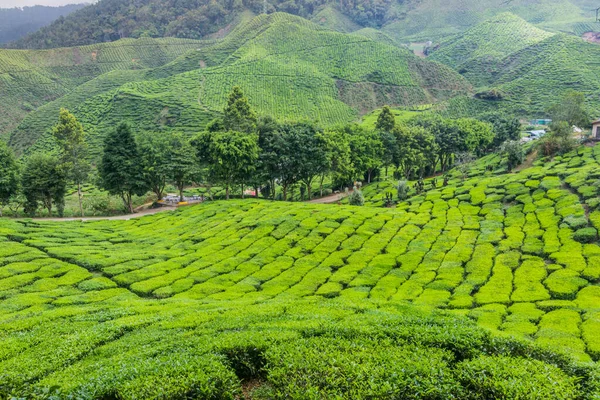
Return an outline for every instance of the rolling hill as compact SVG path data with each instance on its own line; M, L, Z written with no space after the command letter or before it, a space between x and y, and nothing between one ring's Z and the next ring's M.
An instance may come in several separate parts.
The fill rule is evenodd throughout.
M473 71L486 71L486 69L496 69L499 62L506 57L513 53L540 42L552 36L552 34L535 27L519 17L509 13L503 13L469 29L464 32L446 39L436 46L429 59L444 63L463 74L477 86L481 86L479 74L469 73Z
M238 84L248 96L251 104L261 114L269 114L284 120L317 120L326 125L352 121L361 114L384 104L407 105L427 104L469 92L470 86L467 81L448 67L418 58L408 51L359 35L348 35L328 30L299 17L281 13L259 16L241 25L222 40L189 44L198 47L160 67L126 73L121 70L102 75L29 114L11 134L10 144L21 151L33 144L49 130L60 107L69 107L89 131L92 147L97 146L104 132L119 121L130 121L136 130L158 131L167 129L196 133L215 115L223 109L228 92ZM43 138L37 146L45 146Z
M92 79L112 71L135 71L159 66L172 60L189 50L197 48L199 42L182 39L141 39L136 41L128 39L119 42L100 44L87 47L66 48L41 51L15 50L0 49L0 97L2 101L0 108L0 136L5 135L18 125L26 115L41 106L71 92ZM126 82L130 79L120 81L116 79L113 84Z
M463 97L453 99L446 105L442 105L450 115L461 116L470 116L499 109L515 115L526 116L544 116L547 108L554 103L568 90L576 90L585 94L589 110L593 116L600 114L600 100L597 90L600 84L600 46L586 42L580 38L562 33L552 34L541 30L513 15L503 14L442 42L436 50L431 54L430 59L445 63L458 71L475 86L477 91L484 92L493 89L500 93L503 99L492 101Z

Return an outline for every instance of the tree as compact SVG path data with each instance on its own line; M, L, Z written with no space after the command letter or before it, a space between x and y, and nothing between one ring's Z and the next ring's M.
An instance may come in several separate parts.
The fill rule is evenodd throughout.
M291 127L295 132L294 136L295 142L291 147L296 150L291 155L297 159L296 164L298 167L298 179L306 186L307 190L308 199L312 199L312 185L314 178L324 173L328 168L328 162L326 144L321 135L321 131L313 125L306 123L295 124Z
M258 137L258 143L260 150L257 162L257 168L254 175L255 184L260 183L268 182L266 193L268 197L274 199L276 185L276 181L280 174L280 153L278 133L280 127L276 120L270 116L260 117L257 125Z
M224 185L226 189L226 199L230 199L230 190L233 184L238 183L242 183L249 178L255 167L259 155L258 138L257 134L247 134L240 132L229 131L225 132L205 132L191 142L195 148L199 163L207 167L209 171L209 178Z
M3 208L8 205L12 198L18 193L19 187L19 168L13 153L9 147L4 142L0 140L0 217L2 217Z
M101 187L110 193L121 197L128 212L133 213L133 208L132 199L133 195L144 195L148 189L148 184L145 179L143 168L143 162L132 134L131 129L128 124L122 123L117 129L109 133L104 141L104 152L100 166L99 171L101 182Z
M142 167L144 179L147 183L149 187L159 200L163 198L166 185L170 176L169 165L172 148L171 147L170 134L166 133L157 134L151 133L144 133L138 136L138 149L142 162Z
M454 121L460 131L461 137L465 138L467 152L474 153L479 156L483 156L494 139L494 133L493 126L489 123L470 118L464 118Z
M235 86L230 93L227 104L224 109L223 116L223 131L237 131L245 133L250 133L255 132L256 128L257 120L256 116L249 104L248 100L244 95L240 87Z
M392 113L389 106L385 105L382 110L377 119L376 125L376 129L380 131L386 132L390 132L394 129L395 125L395 117Z
M67 179L74 182L77 187L80 212L81 216L84 216L81 185L88 177L90 170L90 165L87 160L88 154L88 150L83 127L77 120L68 110L61 108L59 114L59 122L54 127L52 132L56 142L60 150L61 166L65 171Z
M521 144L517 141L506 141L500 150L507 158L507 167L508 171L511 171L518 166L523 163L524 159L524 152Z
M564 121L568 123L570 127L575 126L584 128L589 126L590 122L590 117L585 108L585 98L584 94L576 91L571 90L567 91L559 103L555 104L548 109L548 113L555 124Z
M22 176L22 187L23 193L26 199L24 210L27 215L34 216L41 201L43 207L47 209L49 217L52 215L53 204L57 206L59 216L62 217L64 213L64 198L66 191L66 176L62 167L59 159L51 155L36 153L31 156L27 161L24 168Z
M178 134L172 136L169 155L169 159L167 165L169 179L173 181L179 192L180 202L184 201L183 193L184 187L196 180L199 174L197 166L197 162L193 148L185 138Z
M357 172L366 174L367 182L371 183L372 173L382 165L383 147L380 137L377 132L366 129L356 124L352 124L345 127L345 131L348 136L351 150L351 158Z
M351 155L351 150L348 138L345 134L343 130L331 130L320 133L324 144L327 161L327 168L322 172L320 180L320 195L323 196L323 185L326 175L330 175L334 184L339 184L342 186L352 182L356 172L353 165Z
M437 155L437 146L434 137L432 133L419 126L397 126L393 133L396 138L397 146L397 153L395 159L395 165L402 170L403 175L406 180L410 179L414 172L418 171L420 177L423 177L427 169L430 168L432 172L435 172L436 159Z
M483 121L490 123L493 127L494 137L492 142L489 147L492 149L497 149L505 142L510 140L512 141L519 140L521 136L521 124L519 120L515 118L509 118L496 114L491 114L484 117Z
M467 140L468 132L461 130L459 125L454 121L444 119L438 116L434 116L419 117L410 121L410 125L420 126L432 133L435 139L437 153L437 157L433 165L434 171L439 163L443 172L445 172L452 162L454 155L468 150Z

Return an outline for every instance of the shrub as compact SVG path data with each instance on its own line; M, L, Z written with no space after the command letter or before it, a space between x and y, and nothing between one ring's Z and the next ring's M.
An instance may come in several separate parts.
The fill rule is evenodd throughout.
M578 229L575 233L573 237L574 239L575 240L581 243L591 243L597 240L598 234L596 229L591 227L586 228Z
M576 399L578 395L576 380L569 376L557 367L537 360L518 359L499 356L482 356L475 359L459 363L457 367L458 378L466 389L465 399L540 399L544 398L555 399Z
M348 197L348 201L350 205L357 206L363 206L365 201L362 192L356 187L355 187Z

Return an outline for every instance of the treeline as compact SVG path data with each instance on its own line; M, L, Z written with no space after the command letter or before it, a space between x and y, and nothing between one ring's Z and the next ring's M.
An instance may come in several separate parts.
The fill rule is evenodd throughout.
M0 44L11 42L16 40L41 28L50 24L57 19L84 7L84 4L72 4L59 7L38 6L18 8L0 8Z
M329 0L177 0L110 0L96 3L65 17L61 17L50 25L11 44L15 48L39 49L78 46L117 40L126 37L136 38L143 37L174 37L200 39L223 28L245 9L249 9L256 13L284 12L310 19L315 14L326 4L331 4L356 22L364 26L381 26L385 20L396 17L388 12L393 2L386 0L345 0L340 2Z
M288 200L291 191L299 188L303 198L313 198L313 187L318 187L320 196L324 195L324 184L327 180L335 188L352 187L355 181L371 182L382 174L408 180L445 172L458 161L480 156L497 148L504 142L518 138L520 124L514 120L492 117L485 121L470 119L447 120L433 114L415 118L404 124L397 124L389 107L384 107L373 130L354 123L325 130L311 122L279 122L268 116L257 117L240 88L234 87L221 117L211 122L206 130L191 139L175 133L141 134L136 140L128 124L122 124L105 137L103 157L97 167L99 187L121 198L126 209L133 213L132 197L152 191L160 201L168 183L177 187L182 202L184 188L192 184L219 185L225 189L225 198L230 199L232 188L253 188L256 194L266 198ZM58 123L53 130L59 155L33 154L20 167L7 146L1 145L2 164L0 168L0 206L22 205L26 214L34 215L41 205L51 215L54 207L62 217L67 184L71 182L78 187L80 211L83 216L81 185L88 179L90 170L83 126L66 110L61 110Z

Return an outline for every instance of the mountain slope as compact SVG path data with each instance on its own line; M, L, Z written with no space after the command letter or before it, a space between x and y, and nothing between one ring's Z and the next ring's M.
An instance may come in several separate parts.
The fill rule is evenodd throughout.
M0 50L0 116L0 136L5 135L21 122L28 113L45 104L69 93L82 84L101 75L114 70L138 70L159 66L172 60L182 53L200 47L200 42L190 40L169 38L167 39L157 39L123 40L118 42L71 48L65 48L42 51Z
M509 13L504 13L490 19L462 33L444 40L434 52L430 55L430 59L441 62L461 72L484 70L495 67L498 62L507 56L550 37L552 34L537 28L519 17ZM478 85L478 75L466 74L467 78Z
M348 35L330 31L299 17L281 13L258 16L236 29L224 39L190 52L163 66L143 71L131 81L106 91L88 96L88 89L77 90L30 114L11 135L10 144L22 151L50 130L59 107L68 106L90 131L90 140L97 145L105 132L121 120L130 121L136 130L174 130L193 133L198 132L214 115L222 110L228 93L233 86L239 85L248 96L251 104L261 114L270 114L279 119L316 120L325 125L353 121L361 114L384 104L405 105L427 104L469 92L470 86L466 80L446 66L417 58L407 50L380 43L359 35ZM110 81L109 77L101 76L89 85ZM47 146L43 139L37 146Z
M504 98L499 101L488 101L469 98L457 98L450 101L446 111L452 116L470 116L499 109L515 115L528 116L544 116L548 107L553 104L568 90L575 90L584 93L589 111L593 116L600 115L600 98L597 91L600 86L600 46L588 43L579 38L563 34L557 34L536 44L526 47L507 56L501 60L488 64L474 63L463 69L463 74L478 85L485 85L502 93Z

